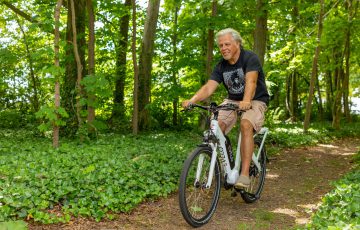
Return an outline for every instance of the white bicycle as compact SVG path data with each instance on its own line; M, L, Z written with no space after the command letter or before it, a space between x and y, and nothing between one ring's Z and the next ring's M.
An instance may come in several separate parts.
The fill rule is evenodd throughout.
M196 104L192 104L189 109L190 110L195 107L209 111L212 115L209 129L204 132L203 141L191 154L185 161L180 178L179 191L179 203L182 215L189 224L194 227L199 227L205 224L210 220L216 209L220 194L222 184L225 189L233 189L232 196L236 196L238 192L246 203L252 203L259 199L265 182L267 156L264 144L268 133L268 129L264 127L258 133L254 135L254 152L249 172L251 182L249 187L245 189L236 189L234 185L238 177L241 163L240 147L241 139L241 134L239 134L236 157L234 158L230 141L228 137L224 135L219 126L218 121L218 114L219 110L232 110L238 113L238 107L233 104L217 105L211 102L210 106L203 106Z

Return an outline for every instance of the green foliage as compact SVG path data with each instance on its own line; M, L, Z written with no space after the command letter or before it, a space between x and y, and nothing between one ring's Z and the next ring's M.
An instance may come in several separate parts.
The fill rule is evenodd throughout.
M84 87L87 93L91 95L96 95L97 97L104 98L108 99L112 94L112 91L109 90L109 81L102 75L96 75L94 76L88 76L83 79L82 79L81 83ZM87 104L97 108L98 104L99 103L94 102L90 103L87 100Z
M0 222L0 229L3 230L26 230L28 229L27 224L26 222L22 221L8 221L6 222Z
M18 112L19 111L11 110L3 110L5 111L0 111L0 127L3 128L18 128L23 127L25 122L24 123L23 115Z
M173 112L172 103L175 99L181 101L192 96L208 78L205 73L208 33L209 29L217 31L226 27L232 27L240 31L247 49L253 49L255 23L258 12L253 1L218 1L216 16L211 15L213 0L195 1L170 1L164 2L161 7L154 47L153 66L151 86L151 113L154 127L161 129L172 125L171 116ZM71 69L69 63L73 57L65 51L66 41L66 7L62 7L60 19L60 68L54 67L53 26L53 13L55 1L23 1L15 0L11 3L39 23L31 23L15 13L4 4L0 4L0 108L21 111L21 113L36 112L32 107L35 87L40 105L45 105L52 101L55 79L61 83L62 93L74 90L73 85L65 86L65 69ZM297 75L298 112L300 117L308 96L309 78L311 73L312 59L316 42L316 31L318 20L319 4L312 1L299 2L295 1L270 2L264 6L267 10L268 38L264 67L267 78L271 83L269 88L273 96L270 107L279 108L275 116L283 121L289 117L285 104L288 91L287 82L292 74ZM112 95L115 88L115 80L120 77L116 71L119 42L119 26L121 17L130 12L123 4L115 1L95 1L96 22L96 58L95 77L84 77L82 83L88 93L96 94L96 101L85 98L81 100L82 105L91 105L95 107L98 118L105 120L111 120L112 128L128 130L131 125L133 98L133 67L130 56L130 43L128 43L125 83L123 110L125 117L117 121L112 115L113 109L118 109L113 103ZM327 1L325 5L324 30L321 42L322 51L319 60L319 86L324 100L330 101L326 93L333 94L327 86L329 78L334 78L334 72L340 63L345 63L334 58L336 50L344 50L345 31L351 23L351 46L349 90L349 97L359 96L359 45L359 14L349 23L350 10L346 8L346 0L337 4ZM144 20L146 15L146 4L137 3L137 51L140 52ZM76 96L63 96L61 103L70 115L69 125L76 123L70 113ZM215 44L212 66L219 60L221 56ZM220 102L226 94L218 89L217 94L213 96L213 100ZM187 124L193 125L192 120L179 115L178 120L187 119ZM326 114L331 114L331 107L324 107ZM316 106L312 107L315 118L318 112ZM30 63L35 81L30 76ZM175 9L179 13L175 24ZM85 73L88 66L83 65Z
M44 132L49 130L54 126L52 125L63 126L67 123L60 118L66 118L69 116L68 115L64 108L60 107L57 109L54 108L49 106L43 106L36 114L37 119L38 118L42 118L43 119L43 123L38 127L41 132Z
M288 124L284 123L275 124L273 123L269 124L271 135L270 134L267 142L270 144L271 143L279 147L293 147L305 145L315 145L313 144L328 142L336 138L360 136L360 123L343 124L341 130L335 130L331 127L331 123L321 122L318 123L314 123L307 133L303 133L303 124L301 123Z
M42 69L42 73L47 74L47 79L43 81L45 81L53 84L60 79L62 79L59 77L63 75L64 73L65 75L65 69L60 67L58 67L54 65L51 65L47 67L44 67L44 69Z
M352 172L348 174L343 178L335 183L335 189L323 197L321 206L316 213L312 216L311 223L307 225L307 229L329 229L333 230L348 229L360 229L360 150L356 157L357 166Z
M2 130L0 134L0 221L29 218L42 223L68 222L72 216L94 217L98 222L112 212L129 212L137 205L145 200L165 196L177 189L177 183L183 162L189 152L202 138L190 133L155 133L142 136L120 135L107 134L99 137L97 142L92 145L79 145L71 141L65 141L59 149L54 150L47 139L34 138L27 133L15 133L9 130ZM182 136L181 141L178 136Z
M49 139L33 137L29 132L22 130L15 131L3 129L0 133L0 221L29 218L39 222L46 223L68 222L72 217L82 216L95 218L98 222L104 218L115 218L110 214L120 212L129 212L140 203L148 199L156 199L162 196L166 196L177 189L178 178L181 171L182 163L190 151L201 141L201 137L195 132L171 132L151 133L138 136L113 134L100 134L96 142L80 145L74 140L63 140L60 148L56 150L51 147ZM337 131L324 128L320 125L312 128L309 133L303 134L300 124L283 124L270 127L271 132L266 145L272 154L277 147L292 147L332 140L331 136L341 136L347 134L360 136L359 127L343 126L348 132L336 135ZM234 136L236 131L231 132Z

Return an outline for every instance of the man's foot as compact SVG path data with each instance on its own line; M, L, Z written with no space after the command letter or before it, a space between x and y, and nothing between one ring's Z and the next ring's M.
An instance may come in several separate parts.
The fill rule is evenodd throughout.
M250 185L250 180L248 176L246 176L240 175L236 182L234 186L236 187L234 188L241 189L248 188Z

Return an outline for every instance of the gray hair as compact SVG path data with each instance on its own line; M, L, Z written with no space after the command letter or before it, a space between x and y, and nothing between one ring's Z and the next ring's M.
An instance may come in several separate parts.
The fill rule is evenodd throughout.
M243 39L241 37L239 32L231 28L227 28L222 30L221 29L218 33L217 31L216 37L216 41L218 44L219 37L223 36L227 34L231 34L231 35L235 41L236 41L240 44L241 48L243 44Z

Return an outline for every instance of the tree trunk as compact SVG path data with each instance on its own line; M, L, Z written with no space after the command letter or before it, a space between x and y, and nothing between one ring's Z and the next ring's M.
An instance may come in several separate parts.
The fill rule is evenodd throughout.
M66 36L67 42L65 64L66 65L65 72L64 82L61 86L61 91L63 100L61 101L62 105L65 109L69 116L69 117L66 121L67 124L62 133L67 136L74 136L78 129L78 121L76 113L76 89L78 71L77 70L77 64L74 52L73 43L74 39L73 34L73 27L72 23L73 19L71 5L70 1L67 1L68 6L67 7L68 11L67 26ZM78 51L81 64L84 67L86 66L85 57L85 49L86 45L85 34L85 23L86 19L85 17L86 13L85 0L78 0L74 6L75 19L76 29L78 36L76 40L79 48ZM83 68L82 72L82 76L85 76L87 73L85 68Z
M33 63L27 39L25 32L23 29L22 25L21 25L19 20L17 20L21 32L22 32L24 44L26 49L26 57L28 61L30 73L30 79L29 90L29 94L33 93L33 96L30 95L29 98L33 107L33 111L36 112L39 110L39 106L38 91L38 83L39 81L34 72ZM31 87L32 85L32 89L31 91Z
M347 31L346 35L345 48L345 57L344 55L345 61L345 72L344 76L343 93L343 98L344 114L347 121L347 122L351 122L350 108L349 101L349 78L350 72L349 74L350 69L349 69L350 49L350 31Z
M338 55L340 58L339 59L335 58L340 65L336 69L338 73L338 76L336 80L336 94L335 99L333 105L333 119L332 126L336 129L340 129L341 109L342 108L341 101L342 95L344 100L343 99L344 113L348 112L349 119L350 121L350 112L349 105L345 105L348 104L348 100L349 74L350 68L349 70L350 47L350 40L352 20L355 16L356 12L359 2L357 1L355 6L353 9L352 0L347 0L346 3L347 3L346 7L348 12L348 25L345 31L345 46L344 53ZM344 60L345 58L345 71L343 66Z
M312 73L310 81L309 94L307 103L306 107L306 111L304 123L304 132L307 132L308 129L310 124L310 120L312 105L312 101L314 93L314 88L317 76L317 68L318 60L320 52L320 42L322 33L323 25L324 5L324 0L320 0L321 9L320 10L318 26L317 44L314 57L313 60L312 69Z
M178 17L179 7L175 5L174 14L174 24L173 28L172 45L173 50L172 69L172 79L173 87L177 89L178 84L177 75L178 73L176 65L177 65L177 43L178 43L177 39L178 21ZM173 126L177 126L178 122L178 103L179 99L176 95L172 103L173 111L172 122ZM179 4L180 6L181 2L181 0Z
M318 100L319 98L318 105L318 116L320 121L323 121L324 117L323 106L321 92L319 80L320 79L316 78L316 86L318 94Z
M116 46L116 77L115 81L114 102L112 114L112 119L117 119L122 120L125 118L124 93L125 89L126 69L126 61L128 42L128 37L130 17L129 7L131 7L131 0L126 0L124 4L124 9L125 7L127 13L121 17L120 22L119 36L118 43Z
M77 93L76 98L76 113L78 124L78 129L80 132L80 140L82 143L84 136L82 132L83 121L82 114L81 110L82 110L81 100L84 96L83 91L81 84L82 76L82 72L83 68L80 57L79 52L77 41L77 34L75 20L75 13L74 0L70 0L72 16L72 21L73 41L73 49L76 62L77 71L76 90Z
M213 27L215 26L211 22L210 27L208 30L207 43L207 50L206 57L207 55L206 62L206 76L207 78L211 75L212 71L213 54L214 48L214 31ZM213 18L216 16L217 12L217 0L213 0L212 5L212 10L211 17Z
M204 61L205 72L202 76L200 80L200 84L203 85L207 82L212 72L213 57L214 45L214 23L212 23L214 17L216 16L217 12L217 0L213 0L212 2L211 9L211 15L209 19L210 23L208 24L208 28L206 32L205 30L202 37L203 43L201 44L207 44L203 46L202 47L202 52L204 57L205 63ZM206 113L201 113L199 116L199 128L202 130L206 128L208 117ZM211 97L208 98L203 101L206 103L210 103L211 99ZM205 15L208 10L204 6L203 10Z
M92 0L87 0L87 8L89 20L88 21L89 32L88 53L88 77L95 77L95 33L94 29L95 17L94 13ZM94 128L93 122L95 119L95 109L94 105L96 100L96 96L92 93L87 92L88 102L88 113L87 117L88 129L88 134L93 135L95 131L95 126Z
M291 85L292 83L291 104L292 117L291 120L292 122L296 122L297 121L298 111L298 96L297 79L297 72L293 72L292 77Z
M351 122L351 118L349 100L349 88L350 66L350 46L352 23L353 25L352 21L355 15L356 9L359 3L357 0L357 6L356 4L354 8L353 6L353 1L351 0L347 0L346 3L346 8L348 12L348 24L346 28L345 39L345 49L344 53L345 63L345 71L343 89L343 96L344 112L347 122Z
M144 32L142 41L141 50L139 61L139 80L138 95L139 125L139 129L142 130L148 129L150 126L150 116L148 106L150 104L151 84L152 59L154 48L154 44L156 28L158 16L159 14L160 0L150 0L148 3L147 13L144 26Z
M292 122L296 122L298 114L298 95L297 76L298 74L296 69L295 68L291 74L291 82L290 80L291 88L290 86L291 91L290 95L289 95L291 99L290 101L290 105L291 113L290 111L291 116L290 118ZM292 23L289 25L291 26L289 29L290 33L291 41L293 41L292 50L293 48L292 57L290 58L294 59L296 56L297 48L298 45L296 41L297 34L296 33L299 21L299 16L298 1L293 1L294 5L292 9L291 18Z
M325 77L326 81L326 109L327 119L331 118L332 121L332 107L334 91L333 82L333 76L331 71L327 69ZM331 63L329 57L327 57L327 63Z
M54 36L55 34L54 43L54 51L55 57L54 64L56 68L60 68L59 61L59 42L60 38L59 27L60 10L62 5L62 0L58 0L56 6L54 16L55 25ZM54 100L55 108L56 112L59 109L60 105L60 82L59 75L57 72L55 79L55 87ZM58 149L59 145L59 127L54 121L53 126L53 147ZM57 115L57 118L59 118L59 115Z
M133 106L133 111L132 124L133 134L137 135L138 133L139 128L138 124L139 116L138 97L139 97L138 91L139 83L139 71L137 63L136 52L136 4L135 0L131 0L132 8L132 28L133 26L132 35L132 46L131 44L132 52L132 57L134 69L134 79Z
M256 27L254 33L254 45L253 49L254 51L258 56L262 65L264 64L264 60L266 47L267 29L267 9L266 11L267 4L267 0L257 0L256 9L257 14L256 17Z
M341 108L342 108L341 104L342 86L342 80L344 77L344 72L342 68L341 66L337 72L336 83L336 90L335 97L333 105L333 116L332 127L338 130L339 129L340 129ZM343 60L342 57L341 60Z
M292 74L289 74L286 78L286 95L285 100L286 112L286 116L291 118L289 119L291 119L293 115L292 116L291 101L291 88Z

